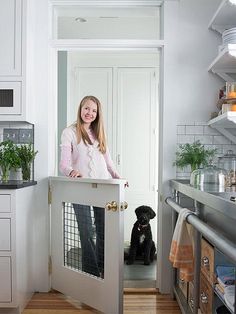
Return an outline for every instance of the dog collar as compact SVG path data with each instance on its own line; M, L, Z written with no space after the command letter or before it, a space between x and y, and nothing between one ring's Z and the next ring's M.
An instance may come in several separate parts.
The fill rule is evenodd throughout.
M143 225L139 224L138 228L139 232L140 230L147 227L149 225L147 224L148 225Z

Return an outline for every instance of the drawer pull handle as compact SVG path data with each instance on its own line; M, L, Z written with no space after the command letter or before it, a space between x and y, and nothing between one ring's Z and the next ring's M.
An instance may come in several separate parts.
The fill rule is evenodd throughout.
M209 258L205 256L202 258L202 265L205 267L209 267Z
M208 303L208 297L207 296L203 291L200 296L201 298L201 302L204 304Z
M189 304L192 310L194 307L194 300L195 299L191 298L190 297Z

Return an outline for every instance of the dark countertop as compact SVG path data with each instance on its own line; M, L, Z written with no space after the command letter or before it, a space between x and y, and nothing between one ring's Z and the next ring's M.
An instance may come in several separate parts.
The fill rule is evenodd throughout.
M37 181L26 181L18 180L20 181L14 180L9 180L8 182L4 182L4 183L0 181L0 189L20 189L26 187L32 186L37 184Z

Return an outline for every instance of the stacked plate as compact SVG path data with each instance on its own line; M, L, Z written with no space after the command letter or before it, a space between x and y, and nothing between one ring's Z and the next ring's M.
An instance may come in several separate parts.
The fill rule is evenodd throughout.
M223 45L225 46L229 44L236 44L236 27L233 28L229 29L228 29L223 32L222 37Z

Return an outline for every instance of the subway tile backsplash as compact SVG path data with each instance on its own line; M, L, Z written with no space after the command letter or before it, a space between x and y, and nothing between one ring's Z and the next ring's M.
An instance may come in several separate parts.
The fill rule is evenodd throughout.
M9 139L10 140L17 144L27 144L31 143L34 144L34 125L30 123L26 122L11 122L1 121L0 124L0 142L4 141Z
M177 125L177 148L179 144L192 143L198 140L207 148L212 148L217 149L217 154L213 164L217 164L217 157L224 155L228 150L233 150L234 153L236 153L236 145L216 130L201 122L196 122L192 125ZM176 168L176 178L181 179L189 179L191 170L190 167L187 167L183 169Z

